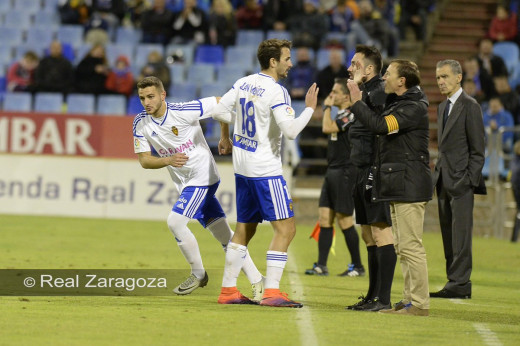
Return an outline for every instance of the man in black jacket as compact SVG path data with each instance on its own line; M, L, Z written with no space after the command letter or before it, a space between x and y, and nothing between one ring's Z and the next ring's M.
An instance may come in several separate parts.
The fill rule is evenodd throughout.
M381 311L396 314L427 316L429 311L428 273L426 255L422 240L425 207L432 195L432 186L428 146L429 138L428 101L419 86L420 78L417 64L407 60L394 60L389 66L383 78L385 82L385 91L388 95L383 112L378 114L371 110L361 99L361 92L355 81L348 81L353 105L351 109L358 120L379 137L374 167L374 186L371 197L375 201L389 201L395 249L400 258L404 281L403 300L390 309Z

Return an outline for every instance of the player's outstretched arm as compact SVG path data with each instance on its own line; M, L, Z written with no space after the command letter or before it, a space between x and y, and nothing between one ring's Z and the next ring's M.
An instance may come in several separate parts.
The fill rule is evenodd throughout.
M156 157L151 155L151 152L143 152L138 154L138 158L140 163L143 168L148 169L157 169L162 168L167 166L180 167L184 166L189 158L186 154L182 153L177 153L172 156L168 157Z
M303 129L307 124L311 118L317 105L317 97L319 89L315 82L307 91L305 102L306 102L306 107L305 109L298 118L292 119L285 121L281 122L278 124L283 134L289 139L295 139L296 137Z

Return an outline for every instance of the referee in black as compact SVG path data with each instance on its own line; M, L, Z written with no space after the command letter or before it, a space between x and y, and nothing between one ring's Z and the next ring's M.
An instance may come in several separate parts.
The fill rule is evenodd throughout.
M319 200L319 219L320 231L318 245L319 252L318 261L314 264L312 269L308 269L305 273L309 275L328 275L327 261L329 252L333 241L333 225L336 218L344 236L351 256L351 262L343 273L338 275L347 277L363 276L365 271L360 259L359 242L359 237L353 223L353 214L354 206L352 195L354 184L351 175L351 166L349 158L350 148L347 131L352 115L349 110L351 103L349 91L346 78L336 78L331 92L324 101L324 111L322 125L322 132L329 135L327 157L328 165ZM338 113L333 121L331 117L331 106L338 107Z

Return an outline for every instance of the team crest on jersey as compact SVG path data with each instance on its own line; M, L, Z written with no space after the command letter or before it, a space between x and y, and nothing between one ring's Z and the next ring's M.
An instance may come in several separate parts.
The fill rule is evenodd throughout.
M174 126L172 126L171 129L173 134L177 136L178 136L178 129Z
M289 116L293 116L295 113L294 109L290 106L287 106L286 108L286 112Z
M135 149L139 149L140 147L140 143L138 139L136 137L134 140L134 145Z
M293 211L293 205L291 202L289 205L290 210Z

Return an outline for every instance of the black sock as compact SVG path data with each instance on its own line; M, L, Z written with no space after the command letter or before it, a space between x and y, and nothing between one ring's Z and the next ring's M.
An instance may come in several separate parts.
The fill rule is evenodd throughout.
M359 245L359 237L355 227L351 226L349 228L342 230L345 238L346 244L351 256L351 260L355 267L358 268L362 267L360 256Z
M367 246L368 260L369 285L368 291L366 297L368 299L372 299L376 297L378 292L378 265L377 258L376 254L377 246L373 245L374 246Z
M390 300L391 290L397 258L393 244L389 244L384 246L378 247L376 252L379 268L380 284L380 288L378 296L381 303L386 304L390 304Z
M320 227L320 231L318 245L319 252L318 259L318 264L326 266L330 249L332 245L333 237L333 227Z

